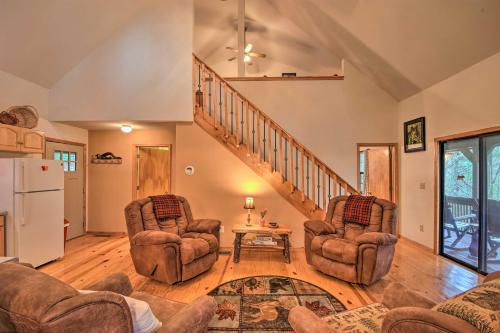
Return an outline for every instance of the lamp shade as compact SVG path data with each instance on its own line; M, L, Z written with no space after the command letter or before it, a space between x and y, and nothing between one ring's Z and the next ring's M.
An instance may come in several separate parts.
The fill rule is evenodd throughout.
M244 208L247 209L255 209L254 202L254 198L250 197L248 197L245 199L245 203Z

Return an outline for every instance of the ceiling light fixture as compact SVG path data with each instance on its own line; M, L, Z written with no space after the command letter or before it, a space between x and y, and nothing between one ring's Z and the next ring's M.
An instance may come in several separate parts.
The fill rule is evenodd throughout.
M131 133L133 129L131 125L121 125L121 128L120 128L122 132L127 134Z
M245 56L244 54L244 59L243 59L245 63L250 63L252 60L251 56L250 56L246 54Z

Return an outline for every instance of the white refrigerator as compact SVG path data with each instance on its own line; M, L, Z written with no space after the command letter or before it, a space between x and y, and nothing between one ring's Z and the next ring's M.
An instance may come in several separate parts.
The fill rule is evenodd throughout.
M13 256L18 257L20 262L27 262L36 267L64 256L64 173L62 161L45 160L33 158L8 158L0 160L0 211L7 211L6 232L6 240L7 256Z

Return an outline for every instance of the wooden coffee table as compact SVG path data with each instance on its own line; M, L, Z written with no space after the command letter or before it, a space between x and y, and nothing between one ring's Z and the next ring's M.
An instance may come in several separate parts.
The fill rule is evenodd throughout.
M237 264L240 260L240 254L241 248L262 249L274 249L283 251L283 254L287 263L291 263L290 251L289 246L290 248L289 236L293 231L284 225L281 225L277 228L271 228L267 226L262 227L259 225L252 225L248 226L243 224L241 225L235 225L231 232L235 233L234 250L234 256L233 261ZM277 245L261 245L253 244L250 242L244 242L243 237L247 234L278 235L280 238Z

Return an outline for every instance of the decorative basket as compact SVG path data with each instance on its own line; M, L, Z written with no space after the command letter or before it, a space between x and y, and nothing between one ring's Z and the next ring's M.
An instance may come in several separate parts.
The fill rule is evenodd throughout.
M0 123L8 125L16 126L18 123L18 122L17 118L9 114L8 112L4 111L2 112L0 112Z
M39 118L38 112L34 107L29 105L23 106L13 106L9 108L5 111L11 116L15 117L17 120L16 126L31 129L37 126Z

